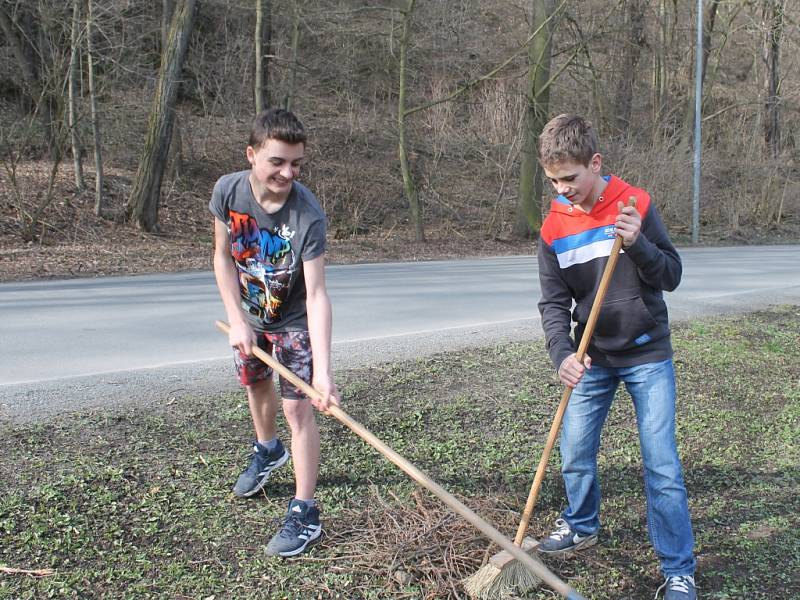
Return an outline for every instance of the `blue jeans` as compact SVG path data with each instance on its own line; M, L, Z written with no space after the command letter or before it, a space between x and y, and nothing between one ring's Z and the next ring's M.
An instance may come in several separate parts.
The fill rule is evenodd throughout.
M564 417L561 438L562 471L569 505L562 515L573 531L583 534L595 534L599 529L600 490L597 469L597 457L602 429L620 381L624 383L633 400L643 461L647 506L647 521L650 540L661 562L661 568L665 576L693 575L696 563L693 553L693 535L688 508L687 496L675 439L675 379L672 359L661 362L621 368L591 366L573 391Z

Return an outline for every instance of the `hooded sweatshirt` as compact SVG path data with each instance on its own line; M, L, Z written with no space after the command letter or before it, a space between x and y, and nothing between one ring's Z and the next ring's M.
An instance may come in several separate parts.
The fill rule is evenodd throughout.
M626 367L665 360L672 356L667 309L662 291L672 291L678 286L682 272L681 260L649 195L613 175L605 177L607 186L588 214L574 206L562 195L554 199L540 232L538 260L542 296L539 305L548 352L557 370L566 357L575 352L589 316L592 304L615 238L615 222L618 212L618 201L626 203L630 197L636 197L636 208L642 218L641 230L636 242L621 253L598 317L593 337L587 351L593 364L608 367ZM571 323L575 321L574 340L570 337Z

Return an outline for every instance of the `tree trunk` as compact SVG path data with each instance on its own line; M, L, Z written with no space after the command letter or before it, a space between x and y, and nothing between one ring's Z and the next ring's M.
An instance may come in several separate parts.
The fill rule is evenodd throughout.
M153 231L157 228L160 191L166 161L169 150L174 120L174 108L179 82L179 78L187 53L195 15L196 0L183 0L174 14L171 25L167 45L163 53L155 95L148 123L148 130L127 208L129 220L145 231Z
M300 29L300 19L299 0L292 0L292 28L290 68L289 72L287 90L285 98L284 106L286 110L291 110L295 88L298 60Z
M255 53L255 103L256 115L270 106L269 81L269 63L271 39L271 2L267 0L256 0Z
M766 148L772 157L777 157L780 150L781 133L779 108L781 99L779 90L780 74L779 62L785 9L785 0L765 0L763 8L764 21L766 34L765 38L764 49L766 101L764 119L764 132Z
M410 36L410 27L416 0L410 0L404 13L403 28L400 43L399 73L398 114L398 148L405 195L409 205L412 221L415 231L415 242L425 242L422 208L409 164L406 135L406 93L407 59Z
M712 0L709 6L704 20L703 37L702 75L703 85L705 83L707 72L707 67L711 51L711 40L720 0Z
M104 176L103 168L99 117L97 103L94 65L94 51L92 38L93 26L93 0L87 0L86 38L87 52L88 83L91 113L91 122L93 134L94 148L95 178L95 193L94 214L102 217L106 209L103 197Z
M542 221L543 172L538 160L538 138L547 120L549 108L549 84L552 46L551 27L549 20L553 12L553 0L531 0L533 16L530 31L538 31L531 42L528 54L528 89L521 153L517 218L514 229L514 235L518 237L529 237L538 236Z
M77 95L79 95L79 87L80 67L79 60L80 40L81 8L82 0L73 0L73 10L71 28L71 50L68 81L68 115L73 161L75 184L78 190L82 191L86 188L83 174L82 159L82 146L78 132L77 105Z
M636 80L637 68L641 55L642 47L646 44L646 39L644 26L646 6L644 0L632 0L626 3L626 27L628 31L627 43L623 46L618 80L615 96L615 120L617 128L623 131L630 130L634 84Z
M174 10L174 0L162 0L161 31L161 46L160 50L162 54L167 45L170 25Z
M653 53L652 96L652 107L653 121L656 128L660 124L662 112L665 100L667 85L666 52L667 28L668 30L667 20L668 16L666 6L666 0L659 0L658 11L658 23L656 27L656 42Z

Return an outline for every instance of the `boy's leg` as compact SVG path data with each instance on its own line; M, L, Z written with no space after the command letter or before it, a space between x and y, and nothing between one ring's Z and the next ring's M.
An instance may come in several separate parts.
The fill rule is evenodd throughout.
M235 495L242 497L251 497L262 489L273 471L288 461L289 455L276 435L276 420L279 404L272 378L272 370L256 357L246 357L234 349L235 363L240 382L245 386L256 439L248 467L239 477L233 489ZM267 341L266 336L260 335L258 342L260 348L266 352L272 352L272 345Z
M577 387L573 390L564 416L560 444L562 463L562 472L569 504L562 516L572 531L582 535L595 535L599 529L600 490L597 473L597 457L600 441L600 435L619 382L614 370L594 365L585 374Z
M279 404L273 380L273 372L271 368L255 356L246 356L234 348L234 361L239 381L246 389L249 408L254 427L257 441L268 441L274 438L276 434L276 420ZM273 345L270 339L270 334L257 334L257 343L259 348L270 355L273 351Z
M284 412L292 435L291 444L296 482L296 492L295 497L301 500L312 500L314 496L318 474L320 453L320 440L319 431L315 416L315 410L307 397L303 399L284 399L283 404Z
M320 455L320 440L315 411L309 398L281 377L281 394L283 398L283 410L292 435L291 445L295 470L296 488L295 498L290 502L284 526L270 541L267 547L267 553L286 557L298 555L306 549L307 545L321 535L319 509L314 501L314 496L318 474ZM289 332L281 335L281 340L275 340L277 359L303 380L310 384L312 377L312 359L308 332Z
M633 399L637 417L637 423L644 466L648 529L652 544L661 561L661 568L666 577L694 575L696 563L693 553L693 535L688 506L688 501L675 439L675 383L672 359L661 362L647 364L619 370L622 378Z
M257 441L263 442L271 440L276 437L276 420L279 404L274 383L271 377L253 384L246 386L249 408Z
M291 445L294 463L297 489L296 498L303 500L311 500L314 496L319 466L320 444L319 431L316 420L315 410L308 397L300 390L284 379L280 377L281 393L283 400L283 410L292 435ZM312 380L313 366L310 339L307 331L280 333L280 339L275 338L276 359L301 379L310 385Z

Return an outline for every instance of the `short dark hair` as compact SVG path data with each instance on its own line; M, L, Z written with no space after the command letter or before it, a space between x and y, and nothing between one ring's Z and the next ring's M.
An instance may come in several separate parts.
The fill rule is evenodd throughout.
M290 144L306 143L307 138L304 126L294 113L285 109L276 108L263 111L257 115L252 124L249 142L249 146L258 149L270 139L274 139Z
M544 127L539 139L539 160L542 165L546 166L565 161L574 161L588 167L592 157L598 152L599 145L597 134L591 122L573 114L561 114L550 120Z

